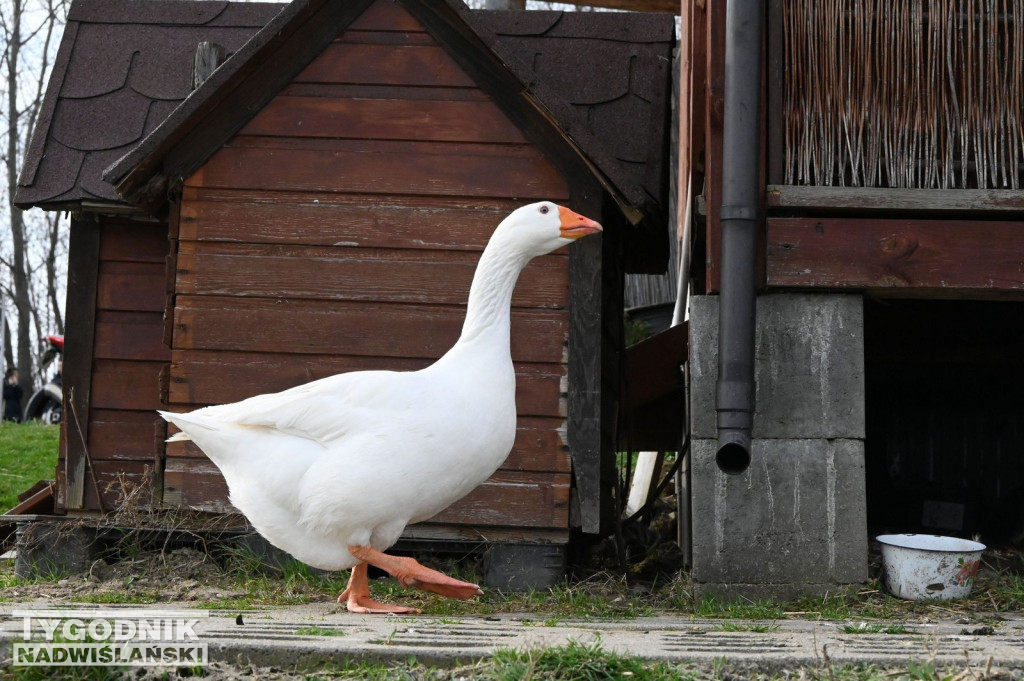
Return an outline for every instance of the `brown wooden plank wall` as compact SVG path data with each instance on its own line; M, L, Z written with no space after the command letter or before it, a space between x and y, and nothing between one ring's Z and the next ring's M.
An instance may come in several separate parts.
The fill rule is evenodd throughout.
M475 263L493 228L512 209L534 200L568 200L567 184L419 24L394 2L376 3L185 183L181 201L169 401L175 409L233 401L258 393L275 391L342 371L373 369L419 369L445 352L458 338ZM565 342L568 328L568 257L562 252L534 261L522 275L513 300L513 353L518 375L519 432L513 453L495 478L435 519L444 524L567 529L570 459L558 432L564 421ZM227 510L225 485L217 471L191 443L168 445L164 500L212 510Z
M91 395L88 414L65 414L65 428L77 428L85 419L88 456L98 475L96 480L89 470L85 476L81 508L85 510L110 510L120 503L128 489L143 482L147 471L159 477L165 431L164 422L154 411L161 408L159 378L170 360L170 350L162 343L165 296L165 261L168 249L166 223L134 221L126 218L104 217L101 221L92 360ZM149 502L147 493L138 501Z

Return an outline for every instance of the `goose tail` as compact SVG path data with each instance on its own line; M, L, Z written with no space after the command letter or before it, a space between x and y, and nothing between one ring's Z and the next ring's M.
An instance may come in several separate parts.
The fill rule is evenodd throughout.
M199 429L207 431L215 431L216 427L212 424L207 422L204 418L197 416L193 413L185 414L162 411L158 410L158 414L167 421L178 427L180 432L174 434L167 438L166 442L171 442L188 441L193 440L192 433Z

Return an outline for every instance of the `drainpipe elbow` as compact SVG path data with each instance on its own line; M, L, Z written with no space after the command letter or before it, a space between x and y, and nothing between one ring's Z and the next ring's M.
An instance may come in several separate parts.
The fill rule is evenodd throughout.
M754 412L754 384L751 376L746 380L724 380L719 382L717 390L718 411L717 416L718 441L716 453L716 464L725 474L741 474L748 468L751 461L753 416Z
M750 431L746 429L729 430L719 429L718 445L716 455L716 464L721 471L730 475L737 475L746 471L751 461L751 442Z

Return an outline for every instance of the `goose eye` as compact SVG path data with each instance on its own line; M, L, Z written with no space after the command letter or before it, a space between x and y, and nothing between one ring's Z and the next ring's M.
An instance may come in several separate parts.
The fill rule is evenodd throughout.
M545 214L549 213L550 208L546 205L539 207L539 209L540 213Z

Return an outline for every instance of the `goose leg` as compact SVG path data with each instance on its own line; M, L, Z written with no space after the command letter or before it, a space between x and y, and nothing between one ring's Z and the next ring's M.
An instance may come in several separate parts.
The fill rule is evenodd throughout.
M348 551L356 558L384 570L393 576L405 587L412 587L451 598L468 599L483 593L477 585L452 578L437 571L424 567L412 558L391 556L367 546L348 546Z
M393 613L404 614L411 613L420 614L420 609L402 606L383 604L371 599L369 590L368 581L367 563L362 562L352 568L349 582L346 588L338 597L338 603L346 603L348 612L367 614L380 614Z

